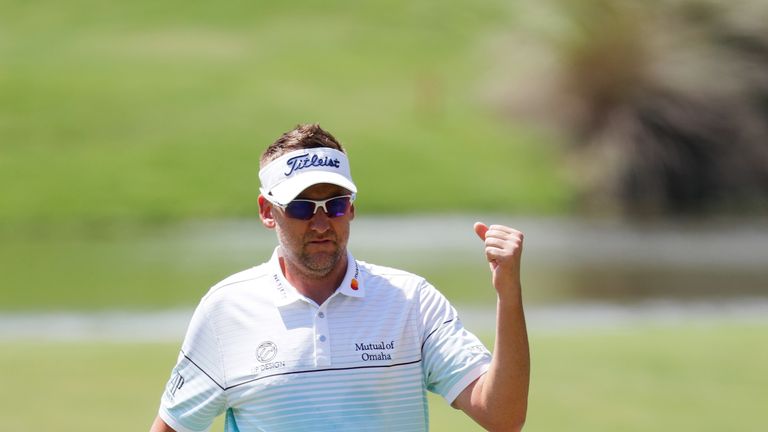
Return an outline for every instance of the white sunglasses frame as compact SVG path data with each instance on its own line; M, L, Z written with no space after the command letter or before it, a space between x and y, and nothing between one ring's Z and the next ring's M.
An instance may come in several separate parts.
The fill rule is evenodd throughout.
M357 195L353 193L349 194L339 195L322 200L302 199L304 198L295 199L284 205L271 200L268 196L264 196L265 199L277 207L281 208L285 212L288 217L299 220L309 220L316 215L318 211L321 207L326 216L331 217L326 206L326 203L332 200L340 198L349 198L350 207L354 202ZM292 203L297 201L302 202L312 202L315 206L311 217L307 219L297 218L291 216L286 212L286 208Z

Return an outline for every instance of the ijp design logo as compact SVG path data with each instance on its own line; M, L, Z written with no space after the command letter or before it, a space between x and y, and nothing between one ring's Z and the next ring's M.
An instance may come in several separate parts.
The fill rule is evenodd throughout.
M285 361L272 361L276 358L278 351L278 347L273 341L266 341L259 344L256 350L256 357L259 362L253 370L254 374L258 375L266 371L277 369L285 368Z
M265 341L260 344L257 348L256 352L256 356L259 362L263 363L267 363L271 361L275 358L277 354L278 348L276 344L270 341Z

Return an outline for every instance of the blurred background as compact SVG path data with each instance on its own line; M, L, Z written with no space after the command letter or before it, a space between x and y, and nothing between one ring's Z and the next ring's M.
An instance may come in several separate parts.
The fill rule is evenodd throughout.
M768 3L756 1L673 0L433 1L296 1L278 5L261 2L0 1L0 425L7 430L143 430L151 424L193 308L208 288L228 275L268 259L277 240L257 221L258 158L265 147L298 123L319 123L347 147L359 192L350 248L359 259L413 271L427 277L454 303L469 327L492 345L494 296L480 246L471 229L474 220L509 224L525 232L524 281L533 363L528 431L630 431L765 431L768 424L768 150ZM430 398L433 431L480 430L437 398Z

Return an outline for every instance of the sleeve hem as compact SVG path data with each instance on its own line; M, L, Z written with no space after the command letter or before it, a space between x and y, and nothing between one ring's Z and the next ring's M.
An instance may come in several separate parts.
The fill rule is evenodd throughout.
M188 428L179 423L168 411L161 407L159 411L159 416L166 424L172 428L177 432L205 432L209 430L209 428L202 430L196 430Z
M449 404L452 404L461 392L470 384L489 370L490 365L486 363L476 367L462 377L444 396L444 397Z

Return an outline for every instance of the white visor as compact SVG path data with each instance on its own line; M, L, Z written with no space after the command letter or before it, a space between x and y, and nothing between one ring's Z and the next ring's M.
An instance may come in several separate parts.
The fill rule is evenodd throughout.
M324 183L337 185L348 190L354 195L357 191L356 187L352 180L348 158L343 152L330 148L323 147L298 150L288 153L272 161L259 171L259 176L261 184L260 192L266 199L281 205L286 205L304 190L313 185Z

